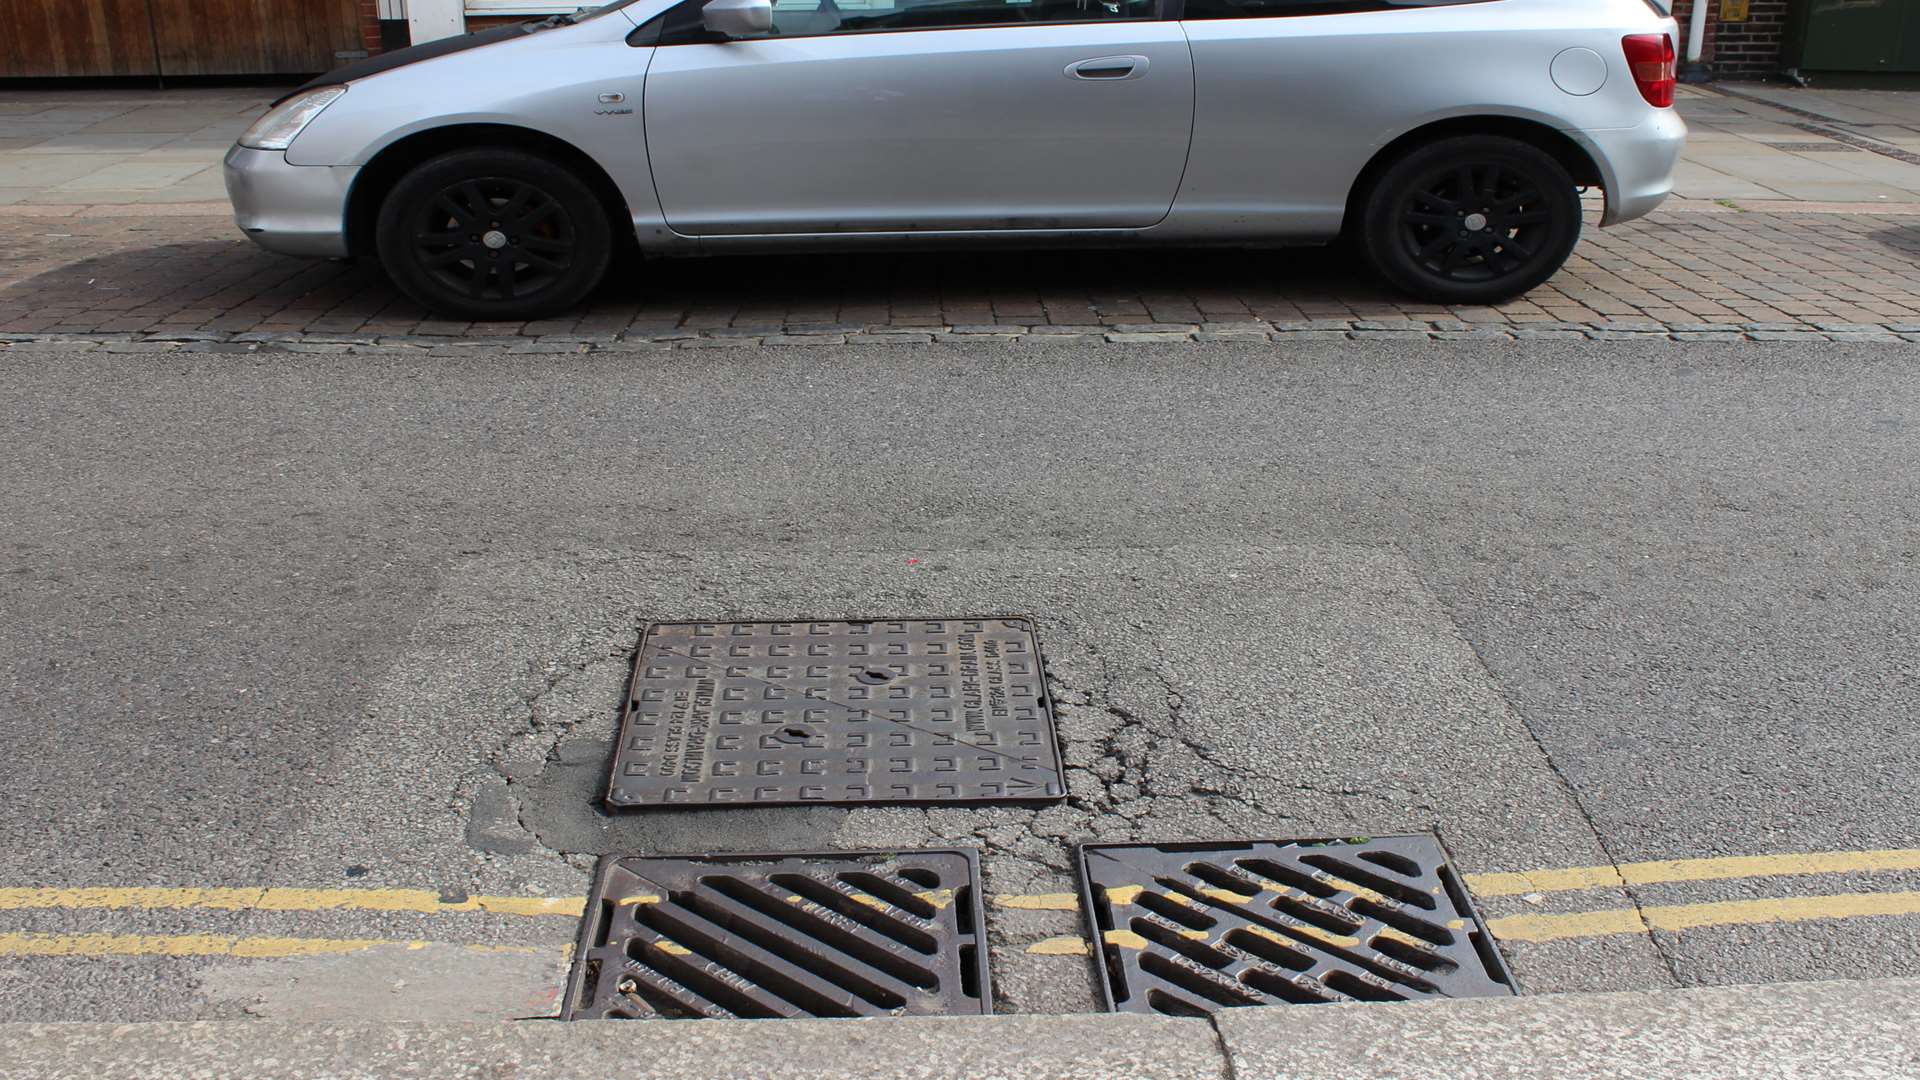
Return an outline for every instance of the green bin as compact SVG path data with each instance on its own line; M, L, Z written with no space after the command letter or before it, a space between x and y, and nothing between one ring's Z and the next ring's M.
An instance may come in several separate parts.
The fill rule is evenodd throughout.
M1920 0L1797 0L1789 9L1783 51L1786 66L1802 71L1905 73L1920 72Z

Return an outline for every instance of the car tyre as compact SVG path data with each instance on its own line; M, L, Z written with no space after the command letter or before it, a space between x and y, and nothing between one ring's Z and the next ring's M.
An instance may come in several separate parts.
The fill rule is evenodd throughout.
M1573 180L1556 158L1527 142L1500 136L1449 137L1418 147L1392 163L1374 180L1364 201L1361 243L1369 265L1393 286L1422 300L1452 304L1485 304L1510 300L1541 284L1560 269L1572 252L1581 230L1581 205Z
M505 148L481 148L452 152L425 161L402 176L383 200L376 224L376 244L382 264L399 290L439 315L467 321L528 320L552 315L574 307L599 285L608 270L613 247L608 211L590 187L572 171L532 154Z

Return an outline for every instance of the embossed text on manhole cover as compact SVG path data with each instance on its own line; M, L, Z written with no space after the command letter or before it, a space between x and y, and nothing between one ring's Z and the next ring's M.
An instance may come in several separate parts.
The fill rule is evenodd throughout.
M606 799L610 807L1057 800L1065 797L1064 780L1038 646L1029 620L1015 618L659 624L648 626L640 642Z

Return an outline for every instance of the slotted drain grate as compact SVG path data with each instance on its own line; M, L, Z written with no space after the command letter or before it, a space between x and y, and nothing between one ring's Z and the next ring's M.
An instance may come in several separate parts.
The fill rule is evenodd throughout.
M1436 839L1429 836L1398 836L1349 841L1319 840L1173 845L1086 845L1077 849L1083 904L1091 925L1108 1008L1120 1012L1202 1015L1233 1006L1511 995L1512 978Z
M854 852L812 854L608 857L599 864L569 982L562 1018L777 1018L991 1013L977 858L970 850L935 850L894 853Z
M701 805L1059 800L1065 797L1060 758L1037 643L1027 619L653 624L642 636L606 800L612 808Z
M1777 150L1805 153L1809 152L1856 153L1860 151L1854 147L1832 142L1779 142L1766 144Z

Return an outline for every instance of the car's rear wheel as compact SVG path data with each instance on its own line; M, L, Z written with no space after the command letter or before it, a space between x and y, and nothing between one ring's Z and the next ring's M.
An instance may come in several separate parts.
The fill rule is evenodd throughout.
M437 314L464 320L525 320L553 315L576 305L598 285L607 271L612 247L608 215L591 188L574 173L543 158L501 147L456 151L426 161L402 176L383 201L375 229L380 260L398 288Z
M1573 250L1581 229L1581 207L1575 185L1565 168L1548 153L1526 142L1499 136L1465 136L1442 139L1417 148L1387 167L1375 180L1364 202L1363 247L1370 265L1391 284L1423 300L1457 304L1493 303L1511 299L1541 284L1559 270Z

